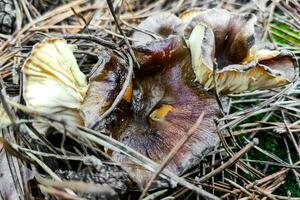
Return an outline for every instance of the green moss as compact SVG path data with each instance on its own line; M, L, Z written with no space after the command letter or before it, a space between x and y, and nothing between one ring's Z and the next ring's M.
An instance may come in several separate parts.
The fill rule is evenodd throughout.
M286 195L286 196L290 194L291 196L296 197L300 197L300 190L298 184L297 186L297 181L295 180L294 175L290 172L287 177L285 183L280 187L276 193L282 195Z

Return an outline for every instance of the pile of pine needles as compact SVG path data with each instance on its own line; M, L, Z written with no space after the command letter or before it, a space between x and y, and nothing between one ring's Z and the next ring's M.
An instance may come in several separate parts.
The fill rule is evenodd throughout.
M170 11L177 14L191 7L214 8L222 8L239 13L253 13L258 17L257 30L260 40L273 42L279 49L284 48L293 52L299 60L300 56L300 3L295 0L202 0L181 0L177 1L165 0L147 0L143 1L127 0L106 1L102 0L58 0L54 1L40 0L14 0L14 18L15 26L12 34L0 34L0 82L1 90L0 99L12 122L12 126L1 130L0 151L0 199L30 199L34 197L41 199L45 198L92 199L138 199L142 192L133 183L132 188L125 184L129 176L118 164L111 161L109 157L99 146L126 154L137 163L156 172L159 168L161 173L178 183L178 187L171 189L162 189L148 192L144 199L201 199L203 194L211 194L211 198L230 199L300 199L300 78L283 88L245 93L222 98L220 109L223 116L216 121L221 142L217 148L203 159L201 163L181 177L170 174L156 163L105 135L100 135L94 131L80 126L74 127L54 116L42 114L23 106L22 97L22 84L21 66L35 43L42 41L46 37L61 37L78 46L75 55L83 72L87 74L98 61L97 52L104 47L116 50L120 47L130 50L131 35L139 21L163 11ZM41 135L32 125L32 116L51 125L53 133L60 133L49 138ZM90 172L80 171L83 165L90 165ZM29 130L35 133L39 140L34 139L28 134ZM103 173L108 173L110 176L104 177ZM108 3L112 3L110 11ZM68 132L69 138L64 137Z

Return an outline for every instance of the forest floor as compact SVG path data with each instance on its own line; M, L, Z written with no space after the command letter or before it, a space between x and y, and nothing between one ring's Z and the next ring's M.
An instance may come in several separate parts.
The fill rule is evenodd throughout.
M295 0L182 0L175 1L167 0L147 0L143 1L129 0L117 0L113 1L114 13L124 33L120 32L105 0L58 0L54 1L40 0L15 0L8 4L6 0L0 0L0 5L12 4L8 7L0 7L0 58L1 92L0 99L13 124L7 128L3 128L0 143L0 199L29 199L33 197L40 199L57 199L61 198L72 199L105 199L116 198L115 190L121 199L138 199L142 192L134 183L127 184L128 174L110 159L109 150L116 151L123 151L138 160L141 165L152 166L152 163L139 157L125 146L120 146L108 137L97 137L91 129L81 129L77 138L66 138L60 133L45 137L38 133L39 141L28 134L28 129L32 130L35 116L51 124L63 123L52 116L39 113L24 106L22 95L23 82L21 72L21 67L31 51L33 45L47 37L63 37L77 46L75 54L81 70L86 74L90 73L91 66L96 65L98 60L94 48L105 43L108 47L110 44L127 46L125 37L131 45L132 40L131 35L137 25L146 18L168 10L177 15L191 7L210 8L223 8L239 14L254 13L257 18L256 30L257 34L256 40L275 44L277 49L286 49L294 53L297 59L300 60L300 2ZM184 181L173 188L163 188L149 191L143 199L201 199L201 190L223 199L300 199L300 81L298 77L293 83L280 88L235 94L221 98L223 116L218 119L219 124L218 129L220 140L219 146L203 158L201 163L182 175ZM106 184L102 186L83 184L85 182ZM62 132L54 124L52 132ZM82 169L91 162L89 172ZM188 184L202 189L196 192ZM102 145L105 152L95 149ZM12 22L4 20L4 16L10 18ZM110 174L104 177L103 172Z

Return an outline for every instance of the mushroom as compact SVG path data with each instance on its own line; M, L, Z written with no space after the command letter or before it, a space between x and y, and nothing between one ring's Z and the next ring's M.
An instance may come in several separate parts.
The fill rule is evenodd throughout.
M185 37L188 38L187 42L190 48L192 60L192 66L196 75L196 80L203 85L206 90L212 89L215 84L213 77L213 66L216 65L216 80L218 92L225 93L239 93L247 90L266 89L282 86L287 84L297 77L297 72L296 67L297 65L295 57L289 52L266 49L261 49L255 44L254 27L256 19L255 15L241 15L233 14L225 10L219 9L210 9L212 10L201 11L189 21L185 28L184 33Z
M214 117L218 116L219 111L217 102L212 92L208 92L202 89L194 82L195 76L191 67L191 60L189 51L182 37L174 36L166 39L158 40L148 43L144 46L140 46L134 49L141 67L140 69L135 69L135 78L133 81L133 89L132 102L131 106L120 114L121 122L120 128L112 130L113 136L124 144L134 149L140 153L150 158L160 164L168 154L184 136L197 120L201 113L205 112L205 121L201 126L197 128L194 134L174 157L166 168L179 175L191 167L197 164L201 157L214 148L219 142L214 121ZM151 180L152 173L141 167L136 165L124 155L117 153L113 153L113 158L123 164L123 165L142 188Z
M216 79L218 92L225 93L225 94L242 92L247 90L264 89L272 88L282 86L291 82L297 75L297 62L293 54L287 51L282 51L272 50L268 48L261 48L259 44L255 44L255 39L254 26L257 18L252 14L243 15L231 13L223 9L208 9L192 8L180 14L179 18L169 13L165 13L147 18L137 27L144 28L161 36L166 37L168 35L162 35L159 30L164 30L166 26L169 29L174 29L167 31L171 34L179 35L185 38L186 42L190 49L192 60L192 65L198 82L203 85L206 90L214 89L213 69L216 65ZM140 41L144 44L149 41L145 33L133 33L133 39ZM172 20L166 20L159 23L163 16L168 16L167 19L176 19L176 23Z
M162 35L160 31L172 27L171 24L165 24L168 20L160 23L157 19L161 19L164 14L150 17L143 22L137 27L145 27L151 32L163 37L163 39L147 39L146 33L133 34L133 39L137 40L136 44L143 44L134 48L138 61L141 65L141 69L135 69L135 78L133 82L132 106L121 113L121 128L111 129L114 137L123 143L157 162L161 163L168 154L188 131L196 121L198 117L203 111L205 112L204 121L194 134L174 157L166 168L179 175L198 163L204 156L218 144L219 140L214 122L214 118L218 117L219 111L215 97L211 89L214 88L213 66L216 65L216 79L218 91L225 94L241 92L249 90L272 88L282 86L292 81L296 76L296 62L294 57L290 52L258 48L254 41L254 33L255 15L239 15L230 13L226 10L214 9L205 11L194 9L192 14L186 13L184 19L177 23L182 25L169 31L170 35ZM142 187L146 185L153 174L140 166L136 165L125 156L115 152L112 157L122 163L134 178ZM151 30L151 24L156 23ZM184 28L183 32L177 31Z
M83 122L80 116L79 111L85 95L88 86L85 75L80 71L72 51L73 51L75 46L69 45L67 43L64 39L54 38L48 38L37 44L33 48L31 54L24 63L22 70L24 78L23 91L23 96L27 106L40 112L51 114L55 114L70 123L83 124Z

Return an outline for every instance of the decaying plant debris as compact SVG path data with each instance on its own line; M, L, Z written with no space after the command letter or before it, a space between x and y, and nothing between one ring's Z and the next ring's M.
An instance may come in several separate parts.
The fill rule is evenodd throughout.
M289 38L289 46L279 46L266 42L266 38L274 42L274 23L279 21L299 30L299 4L295 1L159 1L90 1L86 0L68 1L0 1L0 28L1 103L0 112L0 125L2 132L0 140L0 199L54 199L58 198L75 199L160 199L164 198L187 199L203 198L208 199L287 199L300 196L299 163L300 159L299 134L299 84L297 59L299 43Z

